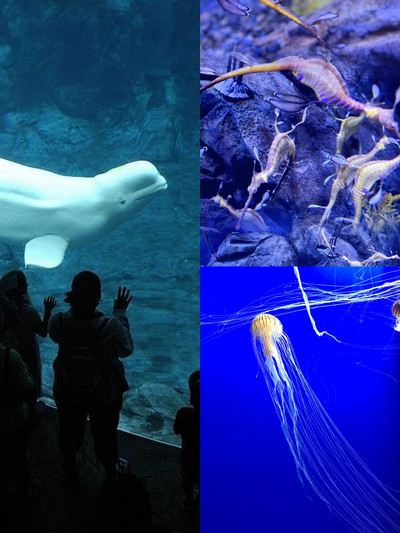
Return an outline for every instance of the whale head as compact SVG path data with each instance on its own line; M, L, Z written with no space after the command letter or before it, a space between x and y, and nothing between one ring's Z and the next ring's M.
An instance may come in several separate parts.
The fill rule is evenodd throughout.
M95 176L96 183L111 204L113 203L114 214L121 219L129 218L133 210L135 212L144 206L156 195L167 188L167 184L166 180L152 163L145 161L135 161L112 169L105 173Z

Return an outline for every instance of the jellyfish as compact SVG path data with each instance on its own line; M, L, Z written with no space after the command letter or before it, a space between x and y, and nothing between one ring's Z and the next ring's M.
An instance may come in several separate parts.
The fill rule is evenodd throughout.
M288 336L284 333L282 324L274 315L262 313L256 316L251 325L254 350L267 384L286 439L294 459L299 479L305 489L309 488L318 495L349 529L361 533L400 533L400 503L389 490L371 471L349 444L324 409L302 373L296 358Z
M395 322L395 326L394 327L395 331L400 331L400 300L398 300L393 304L392 308L392 312L396 320Z

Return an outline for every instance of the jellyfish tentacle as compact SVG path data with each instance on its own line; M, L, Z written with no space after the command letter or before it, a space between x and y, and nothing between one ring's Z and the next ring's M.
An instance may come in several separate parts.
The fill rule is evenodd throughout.
M297 361L289 339L284 332L280 321L271 315L261 314L254 319L251 328L256 355L265 378L286 439L295 462L298 476L303 486L310 487L349 528L360 533L400 533L400 503L387 488L374 475L358 456L337 428L321 404L302 373Z
M257 356L265 377L267 378L265 371L266 368L272 381L274 388L278 390L280 396L276 396L277 401L275 405L279 405L279 399L283 402L279 407L283 417L286 410L284 404L289 406L289 411L292 417L296 417L296 409L292 390L290 386L290 380L285 368L278 350L277 341L282 336L282 324L275 316L263 313L255 318L252 325L253 343ZM286 390L287 400L286 402L284 393ZM265 365L261 365L263 360Z

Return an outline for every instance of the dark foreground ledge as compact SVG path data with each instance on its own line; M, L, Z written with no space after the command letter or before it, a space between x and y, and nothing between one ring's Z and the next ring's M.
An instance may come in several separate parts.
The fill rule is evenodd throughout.
M30 456L29 461L33 479L40 479L40 488L36 497L28 509L28 520L33 529L45 533L53 533L57 531L68 533L88 533L93 526L104 503L103 484L105 477L102 467L96 463L91 434L87 426L83 452L79 453L79 486L74 494L67 491L64 485L61 459L58 446L58 419L56 410L50 407L30 435L28 446ZM120 455L129 461L132 472L142 480L150 494L154 523L166 526L174 533L199 533L199 508L190 513L182 511L179 464L179 447L158 442L147 438L119 431L119 443Z

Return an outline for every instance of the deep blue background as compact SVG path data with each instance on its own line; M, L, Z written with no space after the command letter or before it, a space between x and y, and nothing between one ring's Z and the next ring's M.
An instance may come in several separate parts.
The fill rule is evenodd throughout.
M294 461L283 434L265 382L252 351L249 319L241 326L227 333L210 337L218 328L214 325L201 325L202 411L201 444L202 508L201 527L203 533L225 532L262 533L344 533L348 530L310 490L304 492L297 477ZM319 330L326 329L341 340L342 345L327 337L317 336L304 309L295 313L277 314L291 340L302 371L328 413L350 444L380 480L400 491L400 333L394 332L391 307L397 297L365 303L323 308L312 312ZM278 286L281 292L283 283L292 289L298 287L293 268L202 268L201 273L201 312L205 322L207 316L236 313ZM325 268L299 268L303 284L331 284L338 288L374 277L373 286L390 273L397 273L398 269Z

